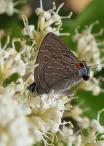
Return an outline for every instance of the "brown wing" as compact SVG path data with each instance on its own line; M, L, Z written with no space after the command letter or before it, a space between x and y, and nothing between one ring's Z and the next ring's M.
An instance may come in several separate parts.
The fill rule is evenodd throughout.
M43 92L46 91L46 92L52 89L56 89L56 90L60 89L60 90L65 88L69 85L71 84L72 85L75 80L75 67L74 69L75 64L79 62L79 61L76 57L62 41L56 35L52 33L48 33L44 39L40 47L36 62L36 64L39 64L39 66L35 69L34 74L35 81L38 88L40 88Z

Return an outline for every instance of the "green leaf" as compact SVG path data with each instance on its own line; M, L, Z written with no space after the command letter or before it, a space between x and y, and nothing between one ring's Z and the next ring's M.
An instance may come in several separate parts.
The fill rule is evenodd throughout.
M101 28L104 28L104 1L102 0L93 0L91 4L75 18L70 20L68 20L66 21L65 19L64 23L63 28L64 26L64 32L67 31L65 32L69 32L71 33L71 37L64 37L65 40L68 45L72 47L75 47L74 42L73 44L72 37L74 33L75 35L75 29L79 26L80 26L80 30L85 29L83 28L87 25L89 25L93 23L98 20L100 23L93 28L94 33L95 32L99 32ZM104 33L103 35L99 38L104 38Z
M16 82L19 77L19 74L17 73L15 73L13 74L4 81L3 85L4 87L8 85L12 82Z

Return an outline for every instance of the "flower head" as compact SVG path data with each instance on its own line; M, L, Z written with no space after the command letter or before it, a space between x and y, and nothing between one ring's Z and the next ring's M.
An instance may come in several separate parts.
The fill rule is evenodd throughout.
M53 94L48 95L46 94L42 94L44 95L34 97L30 99L27 103L27 105L25 102L25 107L27 107L29 112L28 115L28 121L29 121L31 126L31 130L35 139L36 139L36 143L37 142L45 138L47 137L45 137L49 131L52 133L56 133L59 129L59 127L61 123L61 119L63 115L64 107L64 102L59 98L55 95ZM38 136L38 140L37 138Z
M4 81L6 79L11 75L14 73L18 73L21 77L22 76L25 74L25 68L26 66L21 58L21 53L19 53L13 48L7 48L7 44L9 43L8 39L7 42L4 47L1 47L0 50L0 83L2 84Z
M86 27L82 33L79 33L77 30L75 35L74 38L77 42L77 53L79 58L80 58L81 60L84 55L86 59L87 57L87 61L89 65L97 65L98 63L98 68L95 69L97 70L101 70L102 65L101 64L101 57L100 59L101 55L99 47L99 44L97 42L95 36L97 36L91 33L93 32L91 32L94 25L99 23L98 22L97 20L96 22L92 24L88 27ZM99 34L99 35L102 34L102 30Z
M62 19L66 18L70 18L72 14L71 12L68 16L60 16L59 13L60 9L62 8L64 4L62 3L57 9L56 11L56 6L54 2L53 4L53 8L49 10L48 11L44 10L42 3L42 0L40 0L40 7L38 8L36 8L35 12L38 17L38 24L37 28L33 25L29 25L26 16L23 16L24 27L23 31L24 35L27 35L34 40L35 44L39 47L44 37L47 33L52 32L58 35L69 35L69 33L60 33L60 31L62 28Z
M14 93L13 92L11 93L9 87L9 93L7 89L0 89L1 94L0 95L0 145L3 146L28 146L32 145L33 141L32 138L29 133L29 125L24 114L23 113L21 106L15 101L11 100L11 96L12 97Z
M86 29L81 32L83 33L79 33L77 30L75 35L73 39L77 41L77 51L76 49L78 56L79 59L84 59L82 58L84 55L89 66L89 68L94 68L93 67L95 64L96 69L95 67L95 72L97 71L101 71L102 69L102 61L103 61L101 57L101 52L99 46L99 42L98 44L96 40L96 36L97 36L102 34L102 30L97 34L92 34L92 29L95 24L98 24L98 21L96 21L96 22L92 24L88 27L84 28ZM80 87L85 90L90 91L92 91L93 95L97 95L101 93L102 91L103 93L103 89L101 89L100 85L100 81L94 77L94 70L92 70L90 69L90 80L89 81L85 83L85 82L82 83ZM99 66L96 67L96 65L97 65Z

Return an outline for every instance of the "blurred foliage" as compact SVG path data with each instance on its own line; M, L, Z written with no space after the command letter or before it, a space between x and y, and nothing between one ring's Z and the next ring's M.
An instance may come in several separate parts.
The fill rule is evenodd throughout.
M65 20L64 25L64 31L66 30L70 32L72 37L76 30L75 29L79 27L80 27L80 30L83 30L84 29L86 25L90 25L91 24L97 20L99 21L99 25L98 23L93 29L93 32L100 32L98 31L102 28L104 28L104 18L103 20L104 14L104 1L100 0L93 0L91 4L75 18L70 20L65 21L67 20ZM65 39L67 43L71 46L73 46L72 38L73 37L68 38L70 39ZM104 38L104 34L99 38L102 39Z
M75 33L75 27L76 29L79 25L80 27L79 31L83 30L86 25L89 25L97 20L99 20L100 23L93 28L93 33L95 32L99 32L101 28L104 28L104 1L102 0L93 0L91 4L83 11L79 14L78 15L74 14L73 15L72 19L64 20L63 25L63 31L66 32L70 32L71 34L71 36L69 37L67 36L63 37L64 40L66 44L72 48L76 48L76 46L75 42L73 42L72 38ZM78 100L79 104L83 99L85 105L83 105L81 106L85 108L85 107L90 109L89 111L85 113L87 115L91 117L96 117L97 113L100 109L104 108L104 94L102 94L98 96L92 96L92 94L84 91L80 91L78 92L79 102ZM12 37L22 37L22 35L21 31L23 27L23 23L22 22L18 16L17 14L16 14L11 17L8 16L4 14L5 15L0 15L0 29L6 29L8 33L9 32ZM30 19L32 25L33 24L36 22L34 18L34 14L33 14ZM104 34L98 38L101 40L103 40L104 38ZM104 74L104 72L101 73ZM85 55L84 57L86 57ZM104 121L104 118L103 119Z

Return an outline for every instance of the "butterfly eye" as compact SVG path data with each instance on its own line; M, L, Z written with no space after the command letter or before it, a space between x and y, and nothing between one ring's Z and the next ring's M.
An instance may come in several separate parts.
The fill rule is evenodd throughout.
M84 67L83 63L78 63L78 65L77 63L75 67L78 69L82 68L83 67Z

